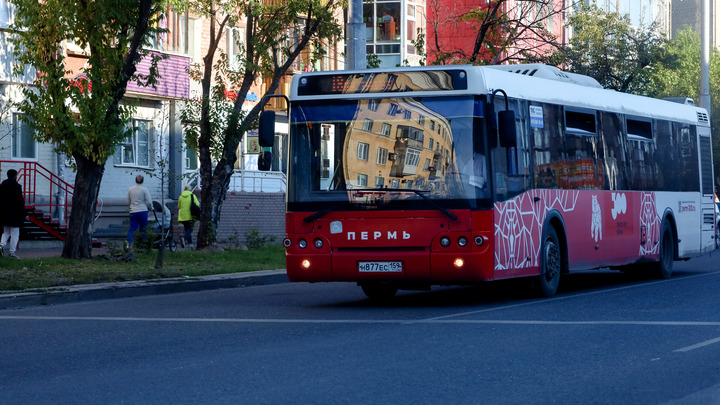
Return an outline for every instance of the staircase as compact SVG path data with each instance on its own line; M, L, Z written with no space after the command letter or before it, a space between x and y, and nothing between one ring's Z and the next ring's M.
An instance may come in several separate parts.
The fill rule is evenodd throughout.
M64 242L67 238L67 230L66 219L69 218L72 198L74 187L52 172L37 162L0 160L0 172L4 173L11 168L18 171L17 181L22 186L27 218L20 232L20 240L59 240ZM93 239L93 247L101 247L102 243Z
M32 206L26 206L26 210L28 218L21 229L21 239L26 240L59 240L64 241L67 236L67 230L66 226L60 224L59 220L53 219L48 215Z

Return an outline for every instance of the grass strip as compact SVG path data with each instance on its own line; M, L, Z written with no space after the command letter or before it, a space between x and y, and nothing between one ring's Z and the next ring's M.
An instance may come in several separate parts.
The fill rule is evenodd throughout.
M154 250L147 252L136 252L132 261L124 261L121 257L99 256L89 260L63 259L58 257L31 259L20 259L0 258L0 292L9 292L28 291L73 285L139 280L199 276L264 270L281 269L285 267L284 248L278 244L250 250L228 249L221 251L192 251L188 250L173 252L165 251L162 269L156 269L155 265L158 252Z

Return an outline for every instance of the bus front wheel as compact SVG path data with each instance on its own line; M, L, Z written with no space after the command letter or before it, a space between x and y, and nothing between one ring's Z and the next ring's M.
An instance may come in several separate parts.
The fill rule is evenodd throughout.
M550 226L543 239L540 254L540 274L538 277L538 289L540 294L545 297L550 297L554 296L558 289L562 268L562 254L556 230Z
M397 286L392 284L378 283L370 283L368 284L362 284L361 287L366 296L371 299L375 300L379 300L388 299L394 297L398 290Z

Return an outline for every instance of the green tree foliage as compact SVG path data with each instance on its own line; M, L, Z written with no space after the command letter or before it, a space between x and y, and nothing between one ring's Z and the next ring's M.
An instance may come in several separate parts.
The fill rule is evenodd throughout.
M344 4L337 0L290 0L282 2L258 2L251 0L216 1L212 0L187 1L177 0L176 6L182 5L210 20L209 47L203 59L203 65L195 67L193 77L201 81L202 93L200 100L189 100L185 113L186 128L191 131L190 142L196 144L200 162L202 216L200 222L197 245L200 249L215 242L218 220L237 158L237 151L244 132L255 127L259 113L269 101L265 96L276 92L283 76L304 50L309 56L308 63L313 63L326 55L323 41L335 41L342 31L335 18L335 11ZM231 62L218 46L226 28L233 26L241 21L245 24L245 37L242 44L238 43L241 55ZM241 109L252 86L260 77L266 80L266 93L249 113ZM226 92L226 79L236 89L232 103L222 99Z
M30 127L35 130L38 141L54 143L58 150L73 157L77 168L71 214L68 225L68 234L62 257L87 258L91 256L92 221L105 163L112 154L115 146L129 135L128 124L133 110L121 104L128 82L141 79L143 85L153 84L156 69L147 77L136 75L136 65L145 54L146 33L153 32L160 14L159 4L151 0L105 0L91 1L49 0L39 2L35 0L12 0L17 11L11 41L15 43L16 73L34 68L37 73L34 86L23 89L24 99L18 106ZM87 52L89 59L83 72L87 78L76 83L68 75L82 72L68 72L65 65L66 57L62 47L64 41L72 41Z
M593 77L605 88L637 94L647 94L653 64L664 59L664 46L666 41L656 26L638 28L631 26L629 16L605 12L592 5L582 7L568 17L567 25L572 29L573 34L567 46L560 47L558 51L545 60L546 63L564 67L568 71Z
M658 98L667 97L685 97L692 98L697 103L699 99L700 85L700 69L701 39L699 33L694 31L690 27L677 32L676 37L667 44L667 58L653 70L649 89L651 95ZM720 185L720 76L716 73L720 71L720 52L716 49L712 49L710 57L710 65L711 125L713 148L713 157L715 169L715 180L716 186Z

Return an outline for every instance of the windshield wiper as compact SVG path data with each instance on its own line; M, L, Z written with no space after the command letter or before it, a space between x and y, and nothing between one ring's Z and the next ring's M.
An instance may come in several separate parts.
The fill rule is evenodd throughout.
M453 221L457 220L457 216L435 201L429 198L423 194L423 191L412 189L357 189L352 191L367 192L411 192L428 202L435 208ZM358 205L357 203L349 202L343 202L343 203L336 205L324 210L318 211L304 218L302 222L307 223L312 222L321 217L342 207Z
M303 221L305 223L309 223L325 215L342 207L349 205L355 205L349 202L345 202L341 204L339 204L324 210L318 211L304 218Z
M454 221L457 220L457 216L449 211L444 207L438 203L424 195L422 191L413 189L398 189L395 191L407 191L412 192L431 204L450 219Z

